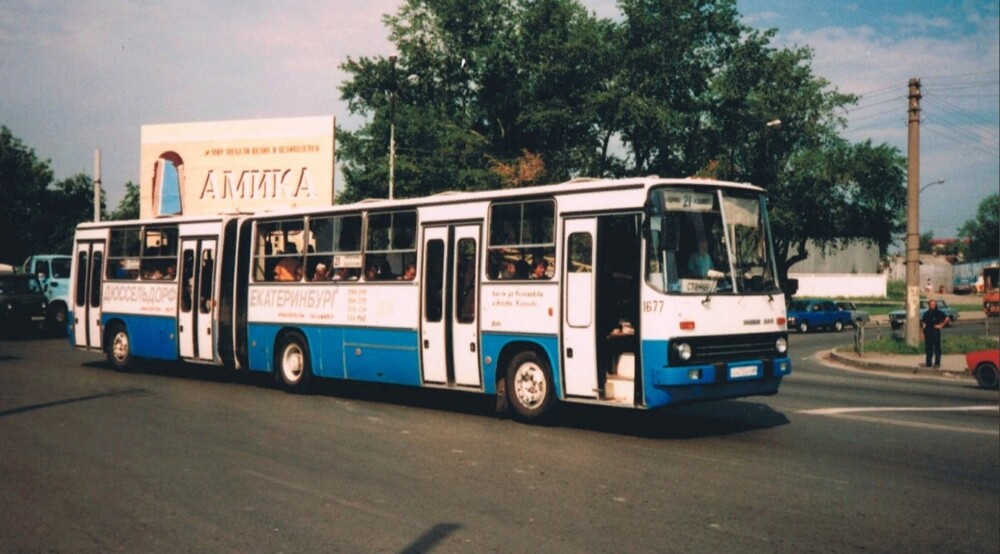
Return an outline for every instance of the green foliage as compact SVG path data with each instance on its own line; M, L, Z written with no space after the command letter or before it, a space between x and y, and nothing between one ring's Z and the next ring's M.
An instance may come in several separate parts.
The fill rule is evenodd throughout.
M994 194L984 199L979 205L976 218L965 222L958 231L959 236L970 238L968 257L974 260L997 256L1000 251L1000 194Z
M138 219L140 212L140 191L138 185L130 181L125 184L126 193L116 209L112 213L108 215L108 219L113 220L123 220Z
M0 205L0 261L18 266L31 253L34 246L39 243L44 224L50 220L52 215L45 212L46 189L53 178L47 162L38 160L33 150L25 146L20 140L13 136L7 127L2 126L0 132Z
M897 149L869 143L851 144L839 137L843 110L857 98L836 91L811 71L812 52L807 48L776 48L770 45L776 30L758 31L742 25L735 0L620 0L621 21L596 19L575 0L409 0L385 20L399 58L350 58L340 66L349 76L340 91L351 112L368 120L358 131L338 130L339 154L347 185L339 201L388 196L390 127L396 128L395 197L413 197L449 189L473 190L556 182L575 176L702 175L756 183L768 188L780 273L806 257L805 244L810 240L832 249L847 239L865 240L885 250L903 222L905 164Z
M946 331L942 336L942 354L963 354L974 351L997 348L998 344L996 339L983 336L960 336L948 335ZM889 335L865 342L865 353L872 354L907 355L917 354L922 355L926 352L922 341L916 346L912 347L907 344L905 338L898 338L893 335Z
M30 255L42 253L71 253L74 230L79 223L93 219L93 182L87 175L79 174L55 183L48 161L38 160L33 149L28 148L4 126L0 126L0 215L0 262L18 265ZM104 212L103 190L100 210ZM136 206L138 201L136 189Z

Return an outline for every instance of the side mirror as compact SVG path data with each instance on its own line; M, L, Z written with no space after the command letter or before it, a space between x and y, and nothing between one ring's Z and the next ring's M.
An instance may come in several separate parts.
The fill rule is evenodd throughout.
M784 286L782 289L786 296L793 296L797 293L799 284L798 279L786 279Z

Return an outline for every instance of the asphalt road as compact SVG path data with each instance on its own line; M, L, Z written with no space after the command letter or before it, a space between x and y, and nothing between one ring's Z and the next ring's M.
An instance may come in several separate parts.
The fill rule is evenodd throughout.
M116 373L93 355L72 351L63 340L0 340L0 549L30 552L428 552L997 552L1000 547L1000 413L997 392L980 390L967 381L892 376L829 368L812 359L813 352L850 341L848 332L793 335L794 372L776 396L700 405L651 413L583 407L566 408L554 426L528 426L492 414L492 399L463 394L325 383L315 395L293 396L271 389L266 379L236 379L215 368L147 366L145 374Z

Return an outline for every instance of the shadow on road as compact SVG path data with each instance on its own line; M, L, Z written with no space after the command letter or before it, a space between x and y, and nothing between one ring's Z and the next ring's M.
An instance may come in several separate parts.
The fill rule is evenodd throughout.
M129 389L124 390L65 399L61 400L26 406L0 411L0 418L23 413L81 402L97 400L105 398L123 396L141 396L148 392L141 389Z
M729 435L777 427L790 423L784 414L772 410L767 404L744 400L730 400L696 404L650 411L577 404L560 404L554 416L545 425L648 438L669 439L687 439ZM498 417L495 396L446 389L423 388L386 384L316 378L307 394L311 396L323 396L485 417ZM174 378L220 383L233 383L273 390L275 394L286 394L277 389L272 375L258 372L236 371L216 366L143 360L133 372L157 377ZM104 371L115 371L106 362L94 361L82 365ZM504 418L510 414L498 414Z

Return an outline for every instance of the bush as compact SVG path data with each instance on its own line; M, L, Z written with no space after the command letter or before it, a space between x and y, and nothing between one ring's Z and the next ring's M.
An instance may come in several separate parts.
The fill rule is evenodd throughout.
M998 347L998 341L993 338L978 336L949 336L945 334L942 338L942 354L963 354L977 350L994 349ZM865 353L878 354L925 354L925 347L922 341L915 347L909 347L904 338L898 338L892 335L865 342ZM852 347L845 347L849 351Z

